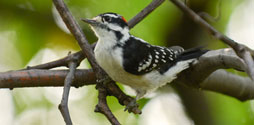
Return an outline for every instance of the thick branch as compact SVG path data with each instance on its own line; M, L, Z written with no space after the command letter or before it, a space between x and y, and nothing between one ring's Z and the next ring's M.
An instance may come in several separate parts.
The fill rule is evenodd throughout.
M0 88L11 88L30 87L56 87L63 86L64 84L65 77L66 77L69 71L70 70L38 70L34 69L32 70L12 71L1 73L0 74ZM95 84L96 82L96 78L94 73L93 70L89 69L90 70L76 70L75 74L75 78L73 82L72 86L79 87L83 86L84 85L88 85Z
M222 93L236 98L242 101L252 99L254 98L254 90L253 81L247 77L238 76L231 73L229 73L224 70L217 70L220 69L225 69L232 68L237 70L242 71L245 69L245 65L244 61L235 54L233 50L228 48L229 49L222 49L208 52L199 58L199 61L190 68L186 70L179 75L178 74L178 79L173 82L183 84L185 85L196 88L200 88L204 90L210 90L216 92Z
M242 77L225 71L223 70L218 70L214 72L206 79L201 83L200 84L200 88L204 90L208 90L217 92L231 96L236 98L242 101L251 100L249 99L254 99L254 89L253 82L250 78L246 77ZM233 82L233 86L232 84Z
M179 75L179 77L183 77L180 79L184 79L184 83L188 83L193 85L195 87L199 87L199 83L200 83L210 75L210 74L218 69L225 69L232 68L240 71L244 71L245 67L245 64L242 59L237 56L232 49L228 48L224 49L209 51L205 54L200 57L198 62L196 63L198 64L194 64L193 67L186 70Z

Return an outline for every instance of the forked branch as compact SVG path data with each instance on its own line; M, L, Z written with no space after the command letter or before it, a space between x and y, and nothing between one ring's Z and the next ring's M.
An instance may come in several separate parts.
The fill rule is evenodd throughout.
M185 14L190 17L193 21L205 28L211 35L220 40L231 47L236 52L239 57L243 59L246 64L246 66L245 70L248 74L251 79L254 80L254 61L252 56L254 55L253 50L252 50L246 46L236 42L225 35L221 33L213 27L203 19L196 13L187 6L182 2L179 0L169 0L173 3Z

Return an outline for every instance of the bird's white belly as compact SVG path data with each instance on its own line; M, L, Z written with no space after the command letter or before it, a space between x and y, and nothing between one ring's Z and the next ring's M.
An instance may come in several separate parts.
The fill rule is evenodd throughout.
M151 87L152 87L150 82L145 78L141 76L139 76L133 75L127 72L123 69L121 56L115 54L119 54L119 52L113 52L115 51L119 51L121 50L106 51L97 47L95 49L95 57L97 62L108 74L113 80L129 86L135 89L138 88L148 89ZM118 57L120 58L117 58Z

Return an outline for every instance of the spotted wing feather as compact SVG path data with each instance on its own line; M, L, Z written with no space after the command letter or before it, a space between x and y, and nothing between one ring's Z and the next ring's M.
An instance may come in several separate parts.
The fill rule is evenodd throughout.
M142 75L146 73L150 72L154 70L158 70L160 73L164 73L171 66L175 64L174 60L178 57L177 56L184 50L180 47L166 48L165 47L155 46L149 44L141 40L134 37L130 37L130 38L125 44L123 47L123 66L125 70L126 71L132 74L138 75Z

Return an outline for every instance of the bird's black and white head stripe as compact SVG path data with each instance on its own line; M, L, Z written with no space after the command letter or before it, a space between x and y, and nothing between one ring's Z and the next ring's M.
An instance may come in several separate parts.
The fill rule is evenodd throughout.
M102 22L105 23L117 25L123 28L128 27L128 25L126 21L123 16L120 15L115 13L107 12L109 13L104 13L99 15L101 18L102 16Z

